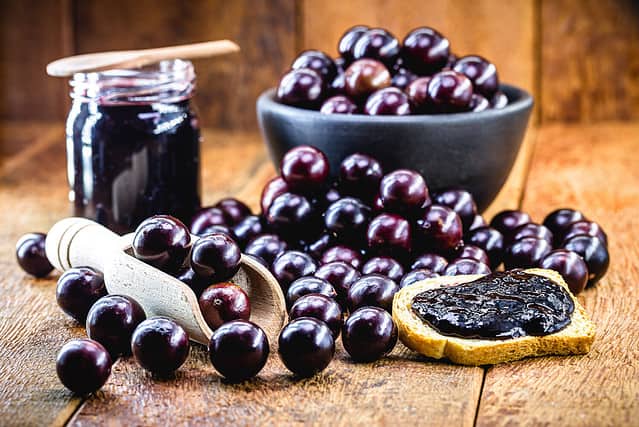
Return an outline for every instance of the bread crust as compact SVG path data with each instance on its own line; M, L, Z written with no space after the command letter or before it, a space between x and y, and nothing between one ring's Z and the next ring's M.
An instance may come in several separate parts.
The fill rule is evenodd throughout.
M495 364L533 356L583 354L589 351L594 340L596 332L595 327L582 306L570 291L560 274L552 270L540 269L527 269L527 273L543 276L564 287L574 302L574 311L569 325L558 332L544 336L527 336L513 339L491 340L461 338L441 335L413 312L411 306L414 296L426 290L444 286L449 286L472 281L483 276L480 275L447 276L424 280L404 288L394 296L392 315L398 327L400 340L409 348L431 358L439 359L446 358L455 363L466 365L484 365Z

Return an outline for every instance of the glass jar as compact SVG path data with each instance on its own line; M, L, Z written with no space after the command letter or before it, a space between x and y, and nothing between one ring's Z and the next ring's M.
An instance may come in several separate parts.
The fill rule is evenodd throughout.
M191 62L175 59L139 69L106 71L75 74L70 82L72 103L66 126L67 160L70 191L69 196L75 215L90 218L120 233L131 231L144 219L155 214L168 214L176 216L187 224L200 205L200 131L197 116L191 101L195 85L195 73Z

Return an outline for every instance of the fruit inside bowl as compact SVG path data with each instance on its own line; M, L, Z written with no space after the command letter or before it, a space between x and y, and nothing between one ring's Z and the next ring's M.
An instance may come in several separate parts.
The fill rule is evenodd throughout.
M496 65L478 55L457 56L451 53L449 40L435 30L425 27L412 30L401 43L387 30L359 26L349 29L342 37L338 46L340 57L333 59L325 53L315 50L303 51L293 62L276 87L263 93L257 104L258 119L273 162L278 166L285 152L297 146L310 145L326 153L333 172L337 170L342 159L353 153L364 153L378 159L386 170L409 169L418 171L435 190L453 187L465 188L474 195L480 211L484 210L496 196L504 183L515 160L525 132L533 102L529 94L518 88L500 83Z

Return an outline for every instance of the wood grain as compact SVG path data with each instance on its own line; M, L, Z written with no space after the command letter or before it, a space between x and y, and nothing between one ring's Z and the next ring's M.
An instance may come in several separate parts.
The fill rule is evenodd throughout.
M418 0L358 0L352 1L328 0L324 1L302 0L302 48L318 48L334 55L340 37L346 29L357 24L386 27L401 40L408 31L418 26L432 26L450 39L452 51L459 55L480 54L488 58L497 65L501 80L524 88L530 91L534 90L534 47L535 25L533 0L521 0L505 2L498 0L480 0L471 2L463 0L437 0L425 2Z
M546 122L558 121L587 122L618 119L639 119L639 3L632 0L621 0L604 2L593 0L542 0L541 5L541 23L542 27L540 49L541 72L540 91L541 119Z
M33 122L18 122L8 124L0 123L0 134L5 142L0 149L0 205L17 214L7 216L0 228L0 265L3 271L0 281L0 361L0 421L1 425L63 425L81 404L81 399L75 397L60 384L55 373L55 358L58 350L68 339L85 336L84 329L61 313L55 301L55 273L46 279L33 279L24 274L15 261L14 246L20 235L30 231L47 231L55 222L71 213L67 199L66 162L63 127ZM207 171L203 185L206 199L213 200L234 191L238 179L245 180L251 178L251 171L267 160L259 139L254 134L243 136L205 130L202 159ZM217 168L224 173L214 173Z
M611 266L607 274L596 288L587 290L579 297L597 325L597 337L590 353L586 356L561 358L548 357L505 364L490 368L487 373L477 420L479 426L510 426L514 420L521 425L560 425L603 426L636 425L639 418L639 290L639 265L637 261L639 233L639 153L636 148L639 137L639 124L613 124L569 127L557 125L540 129L522 206L539 222L550 211L556 208L568 206L580 209L591 219L600 222L610 237Z
M60 119L65 116L68 96L66 81L47 77L45 71L46 64L55 59L72 53L70 0L4 0L0 4L0 119Z
M236 42L243 48L241 53L220 58L195 61L198 84L196 102L199 106L204 126L217 128L256 129L255 102L259 94L267 88L274 86L293 58L295 46L295 17L294 2L286 0L240 0L231 2L222 0L197 0L186 3L179 0L166 0L159 4L152 0L135 1L117 0L106 2L97 0L75 2L75 29L74 34L77 53L86 53L100 50L146 48L226 38Z

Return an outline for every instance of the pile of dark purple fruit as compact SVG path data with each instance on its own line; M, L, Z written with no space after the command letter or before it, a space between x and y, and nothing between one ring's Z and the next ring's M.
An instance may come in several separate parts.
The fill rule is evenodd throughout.
M188 228L176 218L166 215L157 215L142 222L136 230L132 246L135 257L168 273L173 274L194 285L193 277L206 286L193 289L198 293L200 306L204 319L214 331L209 346L210 360L217 371L229 380L238 381L255 376L265 365L269 352L268 340L263 330L250 321L250 302L246 293L238 286L227 282L239 269L241 253L237 244L227 234L213 233L192 242ZM59 378L66 387L78 394L87 394L99 390L109 377L113 361L119 357L132 354L140 366L154 374L166 375L175 371L186 361L190 348L188 335L180 325L168 318L154 317L147 319L143 308L131 297L120 295L108 295L102 274L92 268L82 267L68 269L59 278L56 291L56 300L63 311L78 322L85 325L89 339L76 339L65 344L58 354L56 365ZM31 233L19 240L17 247L17 259L24 270L38 277L46 276L52 269L44 251L45 236L40 233Z
M251 312L248 297L239 287L227 281L238 271L241 251L265 264L278 280L286 296L290 322L280 333L278 352L285 366L298 376L310 376L326 368L335 354L335 341L341 332L344 348L354 361L375 361L392 350L397 341L397 329L390 314L395 292L418 281L442 275L487 274L503 265L505 269L539 267L558 271L575 294L596 283L606 272L609 261L607 237L601 227L574 209L559 209L549 214L541 224L534 223L528 214L515 210L502 211L489 224L478 214L472 195L462 189L444 189L431 194L421 174L410 170L383 171L378 161L364 154L353 154L343 160L336 182L329 179L329 164L323 153L307 145L290 150L281 161L281 175L268 182L261 195L261 215L254 215L244 203L228 198L198 212L191 223L191 232L202 237L193 242L186 226L172 216L158 215L140 223L132 243L135 257L179 278L194 290L207 323L215 330L208 349L213 366L229 380L242 380L256 375L266 363L270 344L261 328L248 321ZM65 386L80 394L100 389L108 377L112 359L131 352L142 367L160 375L176 370L185 361L189 350L188 336L180 326L168 318L146 318L141 306L127 296L107 295L101 273L84 267L66 271L58 281L57 300L62 309L80 322L85 322L90 340L74 340L63 347L58 356L58 373ZM18 263L29 273L42 277L52 270L44 254L44 234L29 234L17 243Z
M403 115L414 114L434 114L484 111L490 108L499 109L508 105L508 97L499 89L499 79L495 65L479 55L470 55L458 58L451 52L449 40L432 28L425 27L417 28L406 35L402 43L386 29L355 26L346 31L338 43L339 57L334 60L326 53L316 50L305 50L294 60L289 71L281 78L277 91L277 99L282 103L302 108L318 110L327 114Z

